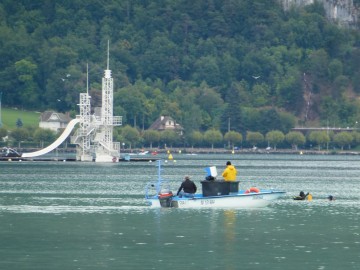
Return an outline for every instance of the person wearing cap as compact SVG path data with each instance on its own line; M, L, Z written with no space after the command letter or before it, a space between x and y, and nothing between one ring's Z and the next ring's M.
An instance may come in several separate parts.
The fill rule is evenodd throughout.
M225 170L223 171L222 175L225 181L235 181L236 179L237 172L236 168L232 165L230 161L227 161Z
M194 197L197 190L197 187L193 181L191 181L189 176L185 176L184 180L178 190L177 195L177 196L182 197L182 196L187 197L193 198Z

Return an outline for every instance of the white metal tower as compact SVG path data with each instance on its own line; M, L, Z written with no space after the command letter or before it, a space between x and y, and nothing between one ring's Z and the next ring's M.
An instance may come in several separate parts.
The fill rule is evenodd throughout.
M77 154L76 159L82 161L92 161L94 158L96 162L118 162L120 155L120 142L113 142L113 127L118 126L122 124L122 116L113 116L113 79L111 76L111 70L109 70L109 44L108 42L107 64L107 68L102 79L102 105L101 110L97 113L91 114L91 98L88 93L88 81L87 84L87 93L81 93L79 106L80 114L76 116L79 121L80 126L72 138L72 143L77 144Z
M94 129L94 125L91 122L92 118L91 113L91 98L88 93L88 65L87 68L87 93L80 93L79 110L80 114L76 116L79 121L79 127L76 132L74 137L72 135L72 143L77 144L77 148L76 159L82 161L92 161L93 157L91 149L91 139L92 133Z
M109 68L109 41L108 43L107 68L104 73L104 77L102 79L102 96L101 119L99 124L96 133L94 141L95 145L95 162L116 162L119 160L120 152L120 142L113 142L113 127L121 125L121 116L113 116L113 79L111 76L111 71Z

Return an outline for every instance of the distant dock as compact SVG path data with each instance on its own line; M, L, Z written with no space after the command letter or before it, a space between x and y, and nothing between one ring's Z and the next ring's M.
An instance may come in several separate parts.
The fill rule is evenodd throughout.
M81 162L76 160L76 158L62 158L56 157L50 158L52 157L46 158L32 158L12 157L0 157L0 162ZM153 162L157 160L157 158L139 158L135 157L134 159L133 157L130 159L121 158L120 157L119 162Z
M6 162L29 162L46 161L67 162L73 162L77 160L74 158L36 158L32 158L14 157L0 157L0 163L1 161Z

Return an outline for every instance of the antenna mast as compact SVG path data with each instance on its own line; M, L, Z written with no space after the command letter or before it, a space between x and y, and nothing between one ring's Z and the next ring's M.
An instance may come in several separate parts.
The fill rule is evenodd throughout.
M0 92L0 127L2 127L2 123L1 110L2 109L1 106L2 92Z
M87 94L89 94L89 77L88 66L88 62L87 65L87 89L86 87L87 91Z
M109 70L109 41L108 39L108 44L107 57L107 70Z

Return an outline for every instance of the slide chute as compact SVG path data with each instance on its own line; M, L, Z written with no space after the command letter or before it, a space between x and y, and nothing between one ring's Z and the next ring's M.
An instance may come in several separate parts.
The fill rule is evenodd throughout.
M21 157L26 158L28 158L40 156L48 153L57 148L60 144L64 142L74 128L77 123L79 123L79 120L77 119L72 119L66 127L62 134L51 144L45 148L34 152L27 153L23 153Z

